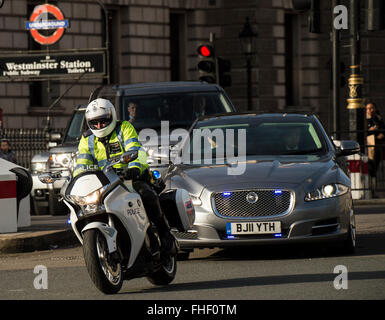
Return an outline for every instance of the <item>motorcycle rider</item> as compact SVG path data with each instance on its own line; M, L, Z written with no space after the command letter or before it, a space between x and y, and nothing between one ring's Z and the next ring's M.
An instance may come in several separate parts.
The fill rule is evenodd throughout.
M155 191L147 181L149 176L146 151L142 147L135 129L129 121L117 121L116 111L114 105L107 99L98 98L89 103L86 109L85 116L89 129L82 137L79 143L78 150L79 152L73 174L74 177L91 166L94 168L96 166L101 169L106 165L108 159L121 156L125 152L133 150L138 150L138 158L126 164L122 163L115 164L113 168L119 168L124 169L124 178L128 180L133 180L133 187L140 195L143 201L145 209L150 219L157 227L163 248L168 253L175 253L176 249L175 239L170 231L170 227L166 218L162 211L157 193Z

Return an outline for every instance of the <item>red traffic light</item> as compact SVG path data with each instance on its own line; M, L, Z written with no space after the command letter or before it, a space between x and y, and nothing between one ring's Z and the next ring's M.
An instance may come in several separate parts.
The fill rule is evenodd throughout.
M198 47L198 54L199 54L205 57L209 57L213 56L213 47L206 45L202 45Z

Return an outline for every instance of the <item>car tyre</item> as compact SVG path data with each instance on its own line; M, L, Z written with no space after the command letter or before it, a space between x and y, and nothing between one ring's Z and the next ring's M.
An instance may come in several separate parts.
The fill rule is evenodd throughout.
M49 214L53 216L65 215L69 214L69 209L62 200L60 202L58 198L54 196L50 196L49 199Z
M346 239L342 242L342 246L341 250L343 254L353 254L355 253L356 245L356 226L354 213L352 212L350 216L350 221L347 235Z
M188 260L191 252L189 251L179 251L177 255L177 260L179 261L183 261Z
M39 201L36 201L31 195L30 197L30 201L31 215L47 215L49 214L48 207L46 206L39 205Z
M342 252L346 254L353 254L355 253L356 245L356 234L355 227L350 226L349 229L348 233L347 238L342 244Z

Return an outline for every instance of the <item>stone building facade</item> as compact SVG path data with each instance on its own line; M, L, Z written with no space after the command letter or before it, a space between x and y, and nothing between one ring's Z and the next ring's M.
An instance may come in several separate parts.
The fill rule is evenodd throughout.
M332 15L331 1L322 1L321 34L308 33L307 12L295 12L288 7L289 0L103 0L109 15L108 21L110 58L110 83L130 83L187 80L198 80L196 47L202 42L208 40L210 32L215 33L216 54L232 61L232 87L225 88L238 110L246 110L246 61L240 47L239 35L247 16L257 32L257 52L252 62L252 100L253 110L306 110L318 113L327 129L331 130L332 118L332 98L329 62L333 53L330 38ZM56 81L28 82L0 82L0 106L3 110L3 126L10 128L38 128L47 112L47 107L73 84L73 80ZM62 0L49 2L60 8L70 25L59 42L49 47L56 50L69 49L103 48L106 40L106 21L104 13L97 0ZM47 49L35 43L25 25L35 5L44 3L44 0L6 0L0 11L0 52L8 52ZM368 32L363 31L361 37L363 75L365 80L364 96L375 100L381 108L385 105L384 75L385 31ZM87 103L90 92L99 85L106 83L106 79L82 79L73 86L53 110L54 124L57 128L64 128L75 105ZM348 94L346 85L341 90L341 130L348 130L346 100ZM346 66L346 79L348 76L349 56L347 32L342 32L342 59Z

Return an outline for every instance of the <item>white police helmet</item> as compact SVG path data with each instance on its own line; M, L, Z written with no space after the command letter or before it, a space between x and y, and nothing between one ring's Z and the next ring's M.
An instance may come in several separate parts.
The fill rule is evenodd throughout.
M117 121L116 111L114 106L109 100L98 98L89 103L86 109L85 116L88 125L93 134L97 137L100 138L108 136L115 128ZM98 122L102 124L102 126L98 126Z

